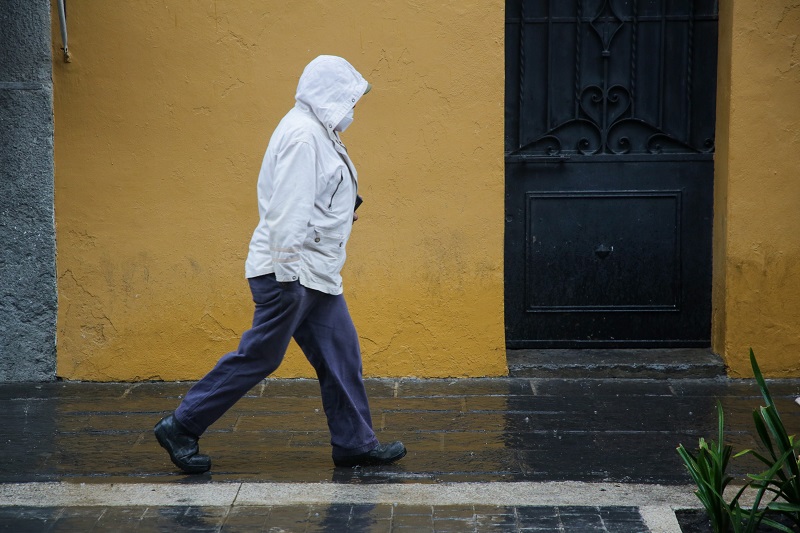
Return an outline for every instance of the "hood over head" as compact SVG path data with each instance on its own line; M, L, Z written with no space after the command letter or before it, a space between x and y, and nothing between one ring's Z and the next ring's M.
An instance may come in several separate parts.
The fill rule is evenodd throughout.
M296 101L309 107L332 136L334 129L368 89L369 85L360 73L346 60L338 56L321 55L314 59L305 67L298 84L296 95Z

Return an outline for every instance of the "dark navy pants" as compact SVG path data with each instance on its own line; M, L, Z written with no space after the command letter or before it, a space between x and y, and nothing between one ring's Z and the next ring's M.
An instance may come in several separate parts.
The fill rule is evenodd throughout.
M362 378L361 354L357 334L343 296L327 294L301 286L298 282L284 284L277 282L273 274L248 279L256 307L252 328L243 334L238 349L223 356L212 370L189 390L175 413L175 418L198 437L253 387L278 368L293 336L315 370L320 384L323 407L327 418L335 458L370 451L378 442L374 433L365 389Z

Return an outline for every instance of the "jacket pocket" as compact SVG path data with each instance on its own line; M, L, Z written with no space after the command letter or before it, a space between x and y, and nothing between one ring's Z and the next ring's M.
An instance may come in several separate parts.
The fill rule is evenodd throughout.
M318 228L314 228L309 237L311 242L307 242L307 248L310 253L309 262L312 270L325 277L329 277L338 275L343 265L345 257L345 239L343 234L322 230Z

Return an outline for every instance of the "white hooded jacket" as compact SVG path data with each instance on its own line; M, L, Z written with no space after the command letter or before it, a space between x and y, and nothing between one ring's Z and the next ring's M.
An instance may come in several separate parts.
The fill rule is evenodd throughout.
M342 294L341 270L345 262L347 242L351 233L357 186L357 173L335 128L366 91L369 84L345 59L333 56L319 56L308 64L300 78L296 95L296 104L282 119L271 138L262 163L257 186L260 219L251 240L245 268L247 278L273 273L279 282L299 281L303 286L331 294Z

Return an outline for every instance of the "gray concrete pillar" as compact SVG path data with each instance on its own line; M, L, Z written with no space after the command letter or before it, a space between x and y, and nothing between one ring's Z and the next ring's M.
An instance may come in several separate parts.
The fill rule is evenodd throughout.
M50 21L50 0L1 0L0 5L0 381L43 381L55 379L55 346L57 301L55 256L53 124Z

